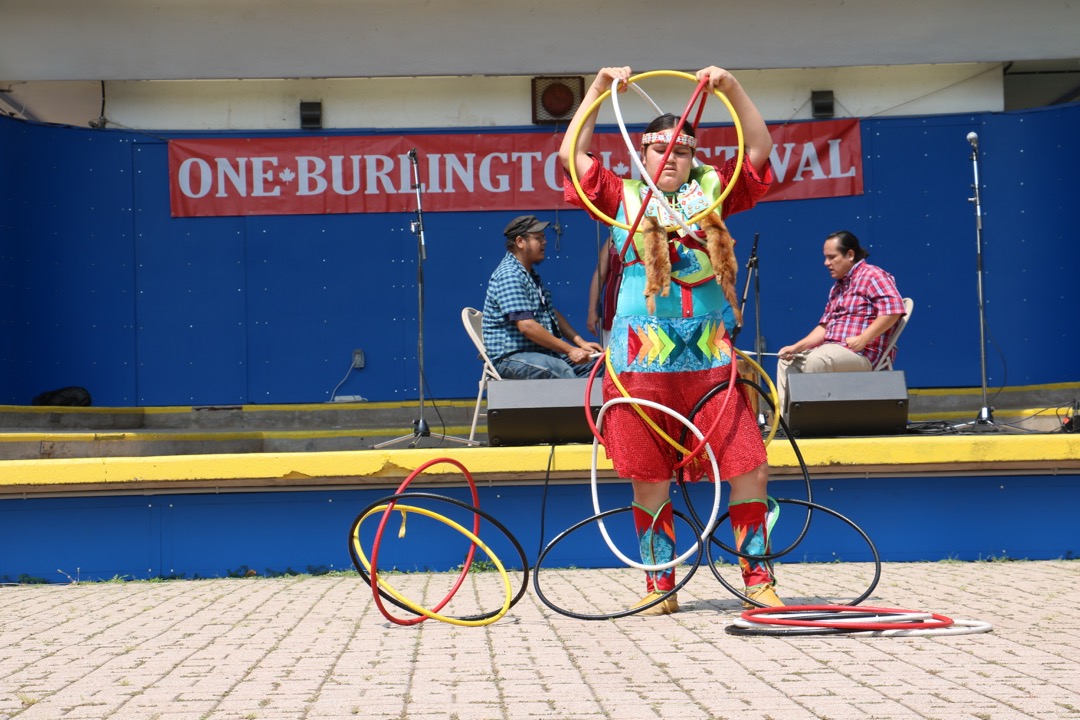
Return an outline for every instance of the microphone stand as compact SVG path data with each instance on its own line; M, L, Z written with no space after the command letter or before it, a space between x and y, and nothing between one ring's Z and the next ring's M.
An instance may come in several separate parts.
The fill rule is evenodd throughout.
M750 256L746 264L747 275L741 299L740 311L744 313L752 277L754 286L755 310L755 334L754 353L756 357L756 362L761 365L765 350L765 343L761 333L760 306L760 282L759 261L757 252L759 243L760 233L756 233ZM760 427L766 425L765 413L762 411L759 397L758 402L757 422ZM734 342L744 326L740 323L732 332L732 342Z
M966 137L972 146L971 157L973 172L973 196L967 199L974 204L976 223L976 249L977 297L979 316L980 357L981 379L981 391L982 405L975 420L971 422L962 424L957 427L969 427L975 431L992 431L1003 429L993 420L993 410L989 405L987 376L985 314L983 271L983 257L982 218L979 173L978 146L978 136L973 132Z
M429 425L424 418L425 398L424 351L424 290L423 265L426 258L426 244L423 223L422 198L422 186L419 179L417 152L414 147L408 154L412 167L413 179L412 187L415 191L417 207L415 220L410 223L410 229L417 237L418 336L417 353L419 380L419 417L412 422L413 432L375 445L372 447L377 449L411 439L410 448L416 447L420 439L431 436ZM479 444L478 442L437 433L435 437L468 445Z

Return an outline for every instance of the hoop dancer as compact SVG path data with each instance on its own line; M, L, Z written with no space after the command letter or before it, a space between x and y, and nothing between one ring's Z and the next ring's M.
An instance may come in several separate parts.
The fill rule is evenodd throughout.
M625 395L662 404L684 415L711 389L734 378L735 355L729 332L736 324L738 312L734 283L737 272L732 239L721 218L753 207L773 182L769 156L773 143L760 114L733 74L711 65L696 72L697 91L682 118L664 113L647 127L639 148L649 182L620 179L589 153L599 104L612 90L623 91L635 80L629 67L605 67L598 72L568 128L560 149L566 199L612 226L624 266L608 350L603 388L605 402ZM767 456L754 415L740 387L732 380L730 393L718 393L696 416L706 438L691 451L675 442L682 428L667 415L630 404L614 406L603 426L604 446L620 477L632 480L634 517L643 562L662 565L674 558L675 537L669 484L678 470L688 482L703 478L706 466L701 450L706 443L722 450L719 474L731 484L729 510L738 550L754 556L768 553ZM687 118L696 99L714 93L725 99L745 138L745 149L721 167L695 166L696 129ZM636 606L650 605L642 614L667 614L678 611L674 568L646 573L647 595ZM762 605L782 606L773 588L776 580L768 563L740 559L748 596Z

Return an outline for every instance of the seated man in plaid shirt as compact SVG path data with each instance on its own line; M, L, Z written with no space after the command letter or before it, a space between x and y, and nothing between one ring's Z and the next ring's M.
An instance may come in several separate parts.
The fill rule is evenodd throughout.
M903 302L892 275L865 261L869 253L861 247L858 238L848 231L839 231L828 236L824 244L825 265L836 282L831 290L825 310L817 326L801 340L778 350L777 388L781 413L787 415L787 374L794 373L869 371L879 359L892 334L895 324L905 313Z
M546 239L544 231L550 222L542 222L532 215L515 217L504 229L507 254L491 276L484 305L482 326L484 345L497 370L503 379L539 379L583 377L588 375L602 350L600 344L585 341L553 306L551 295L533 268L545 259Z

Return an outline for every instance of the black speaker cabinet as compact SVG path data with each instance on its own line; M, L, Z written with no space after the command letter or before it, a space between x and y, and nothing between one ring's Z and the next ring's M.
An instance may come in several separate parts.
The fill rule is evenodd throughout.
M792 434L797 437L902 434L906 432L908 417L908 395L903 371L794 373L788 375L788 413L785 419Z
M487 390L487 431L490 446L578 443L591 443L593 437L585 416L584 401L587 379L544 379L540 380L502 380L489 382ZM597 378L593 384L590 405L594 419L602 403L601 379Z

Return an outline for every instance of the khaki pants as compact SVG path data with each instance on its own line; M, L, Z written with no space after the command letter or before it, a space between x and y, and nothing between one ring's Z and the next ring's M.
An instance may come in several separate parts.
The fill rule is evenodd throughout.
M787 417L787 377L789 373L851 372L870 371L872 366L867 358L848 349L844 346L836 343L826 343L796 356L790 360L778 359L776 383L781 414Z

